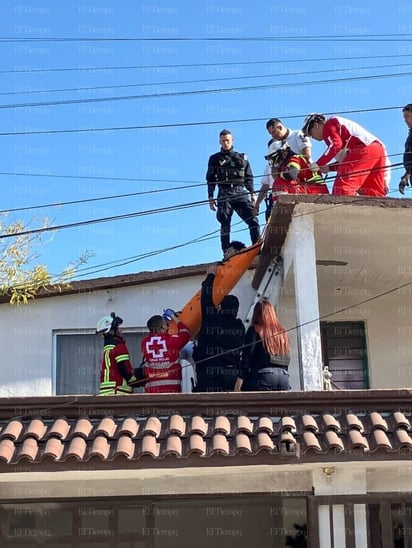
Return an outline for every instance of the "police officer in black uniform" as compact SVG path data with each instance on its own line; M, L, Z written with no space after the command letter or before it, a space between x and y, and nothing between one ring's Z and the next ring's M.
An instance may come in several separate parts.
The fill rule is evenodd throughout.
M208 188L209 207L212 211L216 211L216 203L214 197L214 191L217 183L218 187L217 204L217 219L221 225L221 246L224 254L230 243L230 227L233 210L246 222L249 228L252 244L259 240L260 232L258 219L253 210L254 200L253 174L249 163L245 154L233 151L233 136L229 130L223 129L218 136L221 147L221 151L210 156L206 177ZM247 194L250 193L251 199Z
M412 103L408 104L402 109L405 122L409 130L407 138L405 144L405 148L403 156L403 161L405 172L401 178L399 185L399 192L404 195L405 191L405 187L412 186L412 118Z

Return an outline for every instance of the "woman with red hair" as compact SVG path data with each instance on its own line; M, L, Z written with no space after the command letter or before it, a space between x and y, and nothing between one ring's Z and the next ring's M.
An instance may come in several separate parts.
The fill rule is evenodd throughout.
M257 391L264 390L269 391L290 390L288 368L290 360L290 346L288 334L279 321L274 308L269 301L264 300L255 304L251 325L247 331L242 355L241 370L235 384L235 391Z

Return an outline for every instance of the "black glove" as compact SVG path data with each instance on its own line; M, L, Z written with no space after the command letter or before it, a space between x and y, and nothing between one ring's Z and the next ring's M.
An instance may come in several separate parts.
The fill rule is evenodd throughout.
M399 192L403 195L404 195L406 187L411 186L410 181L410 176L406 174L401 179L399 183Z

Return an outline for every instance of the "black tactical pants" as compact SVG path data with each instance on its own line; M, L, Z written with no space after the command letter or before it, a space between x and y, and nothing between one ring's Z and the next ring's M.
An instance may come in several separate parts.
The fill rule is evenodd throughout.
M235 186L231 189L219 190L217 201L217 219L221 226L221 245L223 252L229 247L230 239L231 220L234 210L238 215L248 225L252 244L256 243L260 236L260 231L258 218L253 214L253 206L243 186Z

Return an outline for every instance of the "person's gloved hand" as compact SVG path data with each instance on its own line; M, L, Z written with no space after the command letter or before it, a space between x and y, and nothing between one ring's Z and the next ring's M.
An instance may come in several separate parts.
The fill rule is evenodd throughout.
M410 175L406 174L404 175L403 175L399 183L399 191L403 196L405 192L405 188L408 186L411 186L410 179Z
M167 321L169 321L175 318L177 318L177 316L176 312L172 309L168 308L170 309L165 309L163 312L163 318Z

